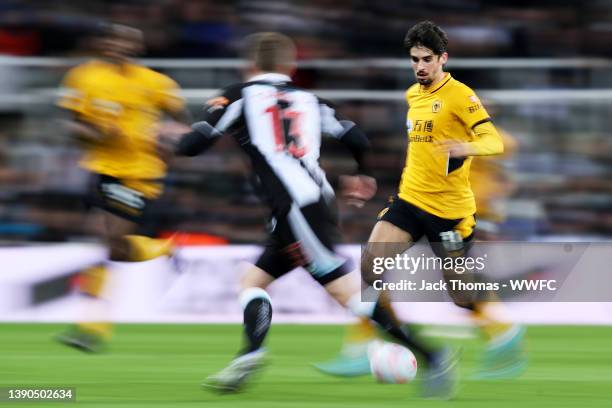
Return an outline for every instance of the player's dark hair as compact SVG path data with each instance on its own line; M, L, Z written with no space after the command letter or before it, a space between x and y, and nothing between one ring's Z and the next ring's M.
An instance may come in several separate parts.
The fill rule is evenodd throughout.
M113 37L120 38L137 42L143 41L143 35L140 29L122 24L106 22L100 22L96 27L95 32L97 36L104 37Z
M108 40L114 41L119 40L130 42L132 46L129 50L124 49L122 52L126 54L126 56L133 57L142 54L144 51L144 41L143 32L137 28L121 24L109 22L100 22L94 26L94 27L89 38L90 46L95 50L100 51L109 48Z
M244 52L244 57L255 65L260 70L266 72L273 72L281 68L289 66L295 62L296 54L296 47L292 40L288 37L282 34L274 32L263 32L250 35L245 39Z
M430 49L434 54L439 56L447 51L448 42L448 38L445 32L441 28L431 21L422 21L413 26L407 33L404 40L404 48L409 53L411 48L415 46L420 46Z

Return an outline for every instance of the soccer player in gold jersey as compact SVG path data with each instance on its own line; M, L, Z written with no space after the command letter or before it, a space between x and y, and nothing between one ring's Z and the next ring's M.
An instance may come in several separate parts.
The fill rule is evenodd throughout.
M80 142L84 152L80 165L92 174L91 188L88 194L88 206L99 209L104 227L101 233L109 249L109 262L89 268L81 274L80 288L83 293L96 299L96 317L91 309L84 312L83 320L58 338L64 343L85 351L97 351L110 339L111 326L100 311L109 268L115 262L132 262L149 260L171 253L171 241L154 239L138 234L139 226L149 207L150 202L160 196L166 171L161 140L164 135L160 134L161 120L165 114L185 123L188 119L178 86L172 79L139 64L132 59L144 49L141 30L121 25L109 24L99 27L100 31L93 42L100 56L69 70L63 81L63 91L58 103L70 119L64 121L72 135ZM168 122L175 124L177 134L189 128L176 122Z
M368 278L372 258L385 255L384 243L403 243L406 249L425 235L437 257L465 255L474 236L476 204L469 180L471 163L474 156L498 155L504 151L503 142L485 108L471 88L455 79L443 69L448 60L446 32L430 21L423 21L412 27L406 35L404 45L411 58L412 66L417 82L406 91L406 100L409 108L406 121L409 146L398 193L380 213L362 257L362 276ZM488 342L483 374L489 376L501 376L519 371L523 367L522 352L523 329L503 321L492 312L488 299L474 299L459 291L449 291L449 295L457 305L470 311ZM348 376L368 373L369 368L361 350L375 335L374 326L362 319L357 325L351 328L347 354L332 362L318 365L321 370L330 374ZM448 271L444 271L445 278L460 276Z

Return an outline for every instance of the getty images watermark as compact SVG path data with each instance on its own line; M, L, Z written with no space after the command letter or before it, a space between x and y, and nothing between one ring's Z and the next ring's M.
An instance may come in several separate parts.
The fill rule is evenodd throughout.
M412 256L405 254L397 254L393 257L373 257L372 274L380 275L381 279L375 279L372 284L375 290L438 291L456 290L471 291L498 291L502 288L509 288L513 291L534 290L542 290L557 291L557 279L543 279L539 280L525 279L509 279L507 283L479 281L466 281L462 279L441 279L435 282L425 279L418 281L403 279L398 282L386 282L382 279L382 275L389 270L402 271L414 276L418 271L424 272L431 271L447 271L454 274L461 275L482 272L486 270L486 261L488 257L486 253L482 256L472 257L468 256L448 257L427 256L423 253L418 256Z
M602 286L612 287L612 277L602 272L608 265L612 265L612 243L533 243L507 242L485 243L474 243L468 250L442 254L425 243L412 246L405 244L371 243L362 248L362 278L366 284L362 293L362 301L374 301L381 291L387 292L394 301L449 301L449 294L467 296L471 299L493 298L514 301L567 301L571 302L612 301L612 291L602 290Z

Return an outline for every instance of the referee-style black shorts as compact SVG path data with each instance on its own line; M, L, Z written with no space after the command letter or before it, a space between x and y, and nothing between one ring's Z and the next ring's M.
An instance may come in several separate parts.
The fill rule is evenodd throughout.
M473 232L475 225L475 219L473 215L460 219L447 219L436 216L413 205L395 195L389 201L388 206L379 213L378 220L388 222L411 234L413 242L420 240L423 236L427 238L435 254L440 257L453 256L466 256L473 239Z
M294 202L286 215L271 220L270 227L270 234L264 251L256 262L256 266L268 273L276 279L298 267L304 267L322 286L345 275L350 272L347 260L336 253L333 248L339 237L339 228L333 211L323 200L300 208Z

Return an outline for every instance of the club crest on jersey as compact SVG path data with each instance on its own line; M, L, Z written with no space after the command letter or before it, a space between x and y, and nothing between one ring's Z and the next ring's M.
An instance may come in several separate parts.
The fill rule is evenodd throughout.
M432 111L433 113L437 113L441 110L442 106L442 101L438 100L436 100L432 105Z
M479 100L477 96L475 95L471 95L470 97L469 95L469 100L473 103L479 103Z

